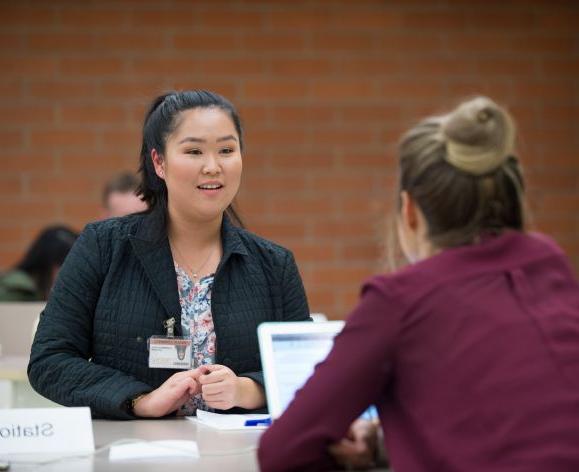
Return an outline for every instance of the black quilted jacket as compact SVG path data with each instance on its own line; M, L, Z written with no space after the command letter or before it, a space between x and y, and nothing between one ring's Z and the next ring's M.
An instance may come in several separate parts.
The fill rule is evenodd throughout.
M150 336L164 334L163 321L173 316L179 321L181 311L174 267L163 219L154 211L149 213L108 220L87 225L63 265L39 324L33 345L28 371L31 384L41 394L56 402L68 406L90 406L94 417L131 419L124 406L127 399L157 388L177 370L149 369L147 340ZM309 320L309 312L303 285L291 252L233 225L224 217L222 228L223 256L215 275L212 293L212 312L216 334L216 362L229 367L238 375L249 377L263 385L256 328L262 321L286 321ZM180 323L176 322L176 335L180 335Z

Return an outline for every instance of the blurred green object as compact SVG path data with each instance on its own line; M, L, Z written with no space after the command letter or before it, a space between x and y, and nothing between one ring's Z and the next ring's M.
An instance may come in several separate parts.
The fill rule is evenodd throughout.
M34 281L26 272L16 269L8 272L0 276L0 302L20 301L24 302L37 301L42 301L42 296L38 290Z

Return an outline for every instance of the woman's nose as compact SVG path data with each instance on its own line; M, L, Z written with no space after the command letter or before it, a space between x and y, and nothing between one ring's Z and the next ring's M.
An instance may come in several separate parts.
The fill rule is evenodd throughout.
M217 160L213 154L208 154L203 167L203 173L211 175L219 173L221 169Z

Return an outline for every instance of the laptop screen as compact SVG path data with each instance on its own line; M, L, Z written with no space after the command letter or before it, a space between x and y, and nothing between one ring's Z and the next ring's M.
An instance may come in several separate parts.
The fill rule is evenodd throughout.
M296 391L303 386L313 372L316 365L325 359L332 347L334 338L344 326L344 321L331 321L322 323L300 322L272 323L264 323L259 326L258 333L269 413L274 419L280 416L294 397Z

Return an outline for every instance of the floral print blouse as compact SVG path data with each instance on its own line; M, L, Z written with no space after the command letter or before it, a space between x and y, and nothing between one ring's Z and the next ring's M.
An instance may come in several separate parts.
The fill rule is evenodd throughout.
M212 273L194 283L185 270L175 263L180 305L181 305L181 323L183 336L192 338L192 368L215 363L215 342L216 338L211 310L211 294L214 277ZM198 408L211 411L211 408L207 407L200 394L193 396L179 410L177 415L193 415Z

